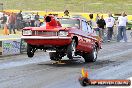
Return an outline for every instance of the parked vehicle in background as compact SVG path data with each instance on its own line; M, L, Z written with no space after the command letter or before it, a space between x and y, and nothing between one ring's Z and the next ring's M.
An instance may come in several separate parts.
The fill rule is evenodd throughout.
M130 20L129 22L128 20L127 28L125 29L130 30L132 29L132 20Z

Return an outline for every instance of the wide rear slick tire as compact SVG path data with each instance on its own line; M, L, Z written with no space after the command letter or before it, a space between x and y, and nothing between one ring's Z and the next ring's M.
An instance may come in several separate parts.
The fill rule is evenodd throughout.
M61 53L57 52L50 52L49 55L50 59L56 61L57 61L62 59Z
M27 44L27 54L29 58L30 56L30 58L34 56L34 54L35 50L33 46L29 44Z
M98 52L96 45L93 47L93 49L91 53L85 53L84 52L83 57L86 63L89 62L95 62L97 60L97 56Z
M55 60L57 56L56 52L51 52L50 51L49 56L51 60Z
M68 44L67 51L67 56L69 59L73 59L74 55L75 57L76 47L76 42L74 38L69 46Z

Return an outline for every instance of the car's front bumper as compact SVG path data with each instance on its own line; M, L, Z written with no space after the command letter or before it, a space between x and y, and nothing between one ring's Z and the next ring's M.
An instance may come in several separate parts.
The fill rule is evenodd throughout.
M68 36L64 37L66 36L53 36L49 37L41 36L22 36L21 39L71 39L71 37L66 37Z
M28 44L35 45L47 45L58 46L62 46L67 45L71 43L72 39L71 37L67 37L63 36L65 37L61 36L49 36L51 37L47 36L22 36L21 39L24 39Z

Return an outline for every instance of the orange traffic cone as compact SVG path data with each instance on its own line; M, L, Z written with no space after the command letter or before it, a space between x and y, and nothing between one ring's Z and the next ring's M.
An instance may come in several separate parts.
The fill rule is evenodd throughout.
M8 35L8 33L9 35L8 30L6 23L4 26L4 30L2 31L4 31L4 35Z

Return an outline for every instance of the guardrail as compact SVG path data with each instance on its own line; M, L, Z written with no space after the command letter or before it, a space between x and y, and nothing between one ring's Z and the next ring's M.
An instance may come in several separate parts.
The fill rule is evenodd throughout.
M9 39L3 40L5 39L1 40L0 41L0 56L4 56L13 55L20 54L26 51L26 46L27 46L26 42L23 42L25 41L20 38L16 38L18 39Z

